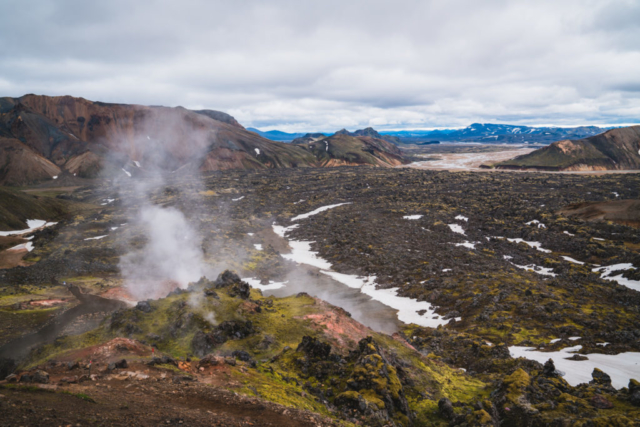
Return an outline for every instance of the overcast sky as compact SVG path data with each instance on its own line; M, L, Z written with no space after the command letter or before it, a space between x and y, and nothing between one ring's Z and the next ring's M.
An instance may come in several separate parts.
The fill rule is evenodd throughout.
M473 122L567 125L640 122L640 0L548 0L334 1L186 1L50 1L0 0L0 96L20 96L27 93L77 96L99 101L216 109L232 114L245 126L293 131L352 129L372 126L379 129L418 128L465 126Z

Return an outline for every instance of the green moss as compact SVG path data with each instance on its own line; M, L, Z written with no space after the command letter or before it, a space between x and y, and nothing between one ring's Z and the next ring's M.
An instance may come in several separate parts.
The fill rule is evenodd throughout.
M516 404L519 398L523 393L525 388L530 384L530 377L528 373L523 370L524 369L519 368L510 375L505 378L503 383L506 390L506 397L508 401L512 404Z

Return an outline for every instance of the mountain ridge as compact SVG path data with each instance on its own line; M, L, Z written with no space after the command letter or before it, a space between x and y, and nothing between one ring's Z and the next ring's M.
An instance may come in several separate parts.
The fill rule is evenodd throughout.
M197 169L202 172L231 169L254 169L296 167L316 167L326 165L303 146L272 141L246 129L229 114L212 110L189 110L185 108L97 102L70 96L53 97L29 94L18 98L0 97L0 185L25 185L49 179L62 174L82 178L96 178L105 170L128 176L143 173L150 167L166 171L175 171L182 168ZM338 163L351 164L350 160ZM356 156L362 160L368 156Z
M562 140L522 156L498 163L494 167L501 169L532 169L562 171L609 170L629 170L640 169L640 125L609 130L602 134L578 140Z

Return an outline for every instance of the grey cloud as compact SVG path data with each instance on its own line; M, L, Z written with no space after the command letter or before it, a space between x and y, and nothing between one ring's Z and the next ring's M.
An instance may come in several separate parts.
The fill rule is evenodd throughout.
M397 128L465 125L472 121L492 121L507 117L520 123L572 123L628 119L639 116L640 55L638 18L640 7L636 1L578 0L528 2L519 0L385 1L368 0L308 2L277 0L266 2L189 1L101 2L43 0L39 1L5 1L0 19L0 95L18 96L30 92L54 95L69 94L96 100L219 109L235 115L244 125L289 130L324 130L371 125Z

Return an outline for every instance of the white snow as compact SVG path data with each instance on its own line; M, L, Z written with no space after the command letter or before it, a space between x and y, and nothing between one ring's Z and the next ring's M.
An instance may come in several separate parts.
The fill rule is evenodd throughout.
M297 202L292 203L295 205L305 201L304 199L301 199Z
M88 238L83 239L86 241L91 240L97 240L101 239L105 237L107 237L107 235L101 235L103 236L99 236Z
M279 226L274 223L272 226L274 232L281 237L285 238L285 234L289 231L293 230L299 226L299 224L296 224L288 227L280 226Z
M311 242L289 240L288 243L292 250L291 254L281 254L282 257L302 264L306 264L320 269L322 273L347 286L358 289L373 299L398 311L398 319L407 323L415 323L422 326L433 327L449 322L435 314L435 310L429 302L398 296L397 292L398 288L382 289L376 289L375 282L376 276L360 277L330 271L331 265L328 261L318 257L316 252L311 251ZM274 232L284 238L287 232L297 227L298 224L287 227L272 224ZM425 309L424 315L420 316L417 312Z
M53 176L52 179L56 180L58 177L59 176Z
M31 252L33 250L33 246L32 242L27 242L10 248L6 250L11 251L16 251L25 249L29 252Z
M316 252L311 251L311 241L298 241L290 240L289 245L293 251L289 254L280 254L284 258L302 264L310 265L322 269L331 269L331 264L327 261L318 257Z
M325 141L326 147L326 151L330 150L329 149L329 145L328 141Z
M139 162L134 160L133 162L139 169L141 166Z
M110 229L113 231L117 230L119 227L111 227Z
M611 377L613 386L619 389L628 385L629 379L634 378L640 378L640 353L636 352L621 353L617 355L610 355L593 353L586 355L589 360L580 361L566 360L583 347L579 345L574 347L569 347L556 352L542 352L529 347L509 347L511 357L524 357L544 364L549 358L553 359L556 369L565 373L563 377L571 386L576 386L581 383L587 383L592 380L591 374L594 368L599 368Z
M425 301L420 301L410 298L398 296L397 293L398 288L380 289L376 289L375 282L376 276L362 277L323 270L320 272L331 277L335 280L352 288L360 289L360 291L375 300L394 309L398 310L398 319L406 324L414 323L421 326L434 328L440 325L448 324L449 320L445 320L436 314L432 305ZM422 315L416 313L422 310L427 311Z
M568 235L571 236L575 236L575 234L570 233L567 231L563 231L563 233Z
M549 253L553 252L552 251L547 249L542 248L540 242L534 242L526 241L521 238L508 238L506 239L510 242L521 243L525 243L531 247L533 247L542 252ZM502 237L495 237L498 238L504 238Z
M255 249L261 251L263 250L263 246L260 244L254 244Z
M253 233L247 233L247 235L252 236L255 234Z
M448 272L453 270L448 268L447 269L443 269L442 272Z
M106 202L105 203L101 203L101 205L106 205L113 202L116 199L104 199L102 200Z
M244 199L245 196L241 196L241 197L233 199L231 200L234 201L239 201L243 199Z
M408 216L403 216L403 219L412 220L417 220L423 217L423 215L406 215Z
M454 218L457 220L462 220L466 222L468 222L468 218L464 216L460 215L458 215Z
M596 343L596 345L605 347L611 343L605 342L603 343Z
M256 155L260 155L260 150L257 148L254 149L256 153Z
M460 225L456 224L448 224L449 227L453 232L465 235L465 233L463 229Z
M34 231L40 228L48 227L57 224L56 222L47 222L43 220L27 220L28 229L11 231L0 231L0 236L20 235L29 233Z
M569 337L568 339L572 341L575 341L581 339L581 337L577 336L575 337Z
M573 263L581 265L584 265L585 263L574 259L570 257L566 256L562 256L560 257L567 261Z
M613 192L611 193L615 195L615 197L619 197L619 194L617 192Z
M537 227L540 228L546 228L545 224L544 224L537 220L533 220L526 223L524 224L527 225L533 225L537 224Z
M255 278L242 278L242 280L250 284L254 288L259 289L263 291L278 289L285 287L285 286L288 281L284 282L275 282L270 280L267 285L262 285L259 279Z
M122 167L122 171L130 177L132 176L130 172L129 172L123 168Z
M512 259L513 257L514 256L504 255L503 254L503 258L506 260Z
M601 238L593 237L593 240L601 241L605 241L605 239Z
M471 249L475 249L475 245L479 243L480 242L472 242L466 241L463 243L455 243L453 244L457 247L461 246L464 247Z
M516 263L511 263L518 268L523 269L528 271L532 271L538 274L542 275L546 275L554 277L557 275L553 273L553 269L535 265L534 264L524 265L525 266L514 264Z
M557 342L561 341L561 338L556 338L558 339L552 339L550 342L550 344L553 344Z
M614 276L609 276L615 271L637 269L630 263L622 263L609 266L599 267L592 269L593 272L601 272L601 278L607 280L614 281L621 285L625 286L636 291L640 291L640 281L633 280L629 279L623 277L622 273L618 275Z
M296 221L301 219L305 219L309 217L320 213L324 211L338 207L344 205L351 204L351 202L344 202L346 203L342 203L331 205L325 206L318 208L313 211L303 214L297 216L291 219L291 221Z

